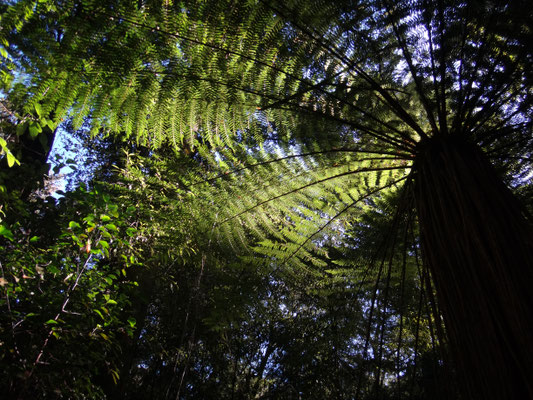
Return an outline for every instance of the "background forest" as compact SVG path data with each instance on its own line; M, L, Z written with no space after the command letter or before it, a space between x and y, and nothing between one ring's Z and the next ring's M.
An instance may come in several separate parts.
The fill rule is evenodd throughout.
M533 8L527 1L443 0L306 0L8 0L0 4L0 391L10 399L533 399L533 232L532 228L533 72Z

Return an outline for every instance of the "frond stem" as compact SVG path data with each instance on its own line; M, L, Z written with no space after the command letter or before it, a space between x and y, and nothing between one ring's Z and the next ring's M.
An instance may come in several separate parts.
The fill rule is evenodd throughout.
M317 180L308 184L304 185L292 190L285 192L281 194L260 202L220 222L218 225L221 225L255 209L263 205L278 199L294 193L298 192L303 189L334 179L353 174L364 172L372 172L377 171L392 170L403 169L406 167L383 167L379 168L363 168L353 171L349 171L329 177Z
M354 206L360 202L368 198L381 190L389 188L406 179L410 176L408 175L406 176L382 186L372 191L368 192L363 196L359 197L358 199L346 206L344 208L331 218L316 231L305 239L305 241L298 246L290 255L283 260L283 263L287 262L290 259L301 249L315 236L321 232L335 220L341 215Z

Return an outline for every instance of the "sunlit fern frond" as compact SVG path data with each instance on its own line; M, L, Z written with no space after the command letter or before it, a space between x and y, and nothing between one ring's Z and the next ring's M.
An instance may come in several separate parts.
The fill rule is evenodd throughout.
M409 171L409 160L387 155L359 152L354 149L324 149L320 151L305 153L303 147L275 144L248 159L256 162L227 171L223 176L207 179L207 183L216 187L214 201L220 208L220 226L225 235L233 231L233 242L238 242L243 238L247 239L239 245L246 245L251 239L260 245L256 250L280 264L287 264L289 270L293 264L312 263L323 266L328 254L320 244L328 237L342 236L346 224L361 215L377 194L399 187Z

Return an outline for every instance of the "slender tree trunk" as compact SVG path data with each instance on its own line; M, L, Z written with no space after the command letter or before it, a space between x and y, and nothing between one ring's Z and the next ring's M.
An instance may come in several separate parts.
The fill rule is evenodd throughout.
M270 336L267 348L262 358L259 366L256 373L257 380L255 382L251 392L251 398L256 398L259 390L263 381L263 374L266 367L268 361L276 348L272 342Z
M434 138L422 144L415 165L415 192L424 261L428 263L436 288L438 301L444 317L450 348L463 399L533 399L533 232L521 205L497 175L491 164L479 148L457 137L447 136Z

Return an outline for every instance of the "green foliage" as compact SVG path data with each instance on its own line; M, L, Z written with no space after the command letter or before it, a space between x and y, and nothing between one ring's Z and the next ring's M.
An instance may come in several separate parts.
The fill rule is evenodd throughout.
M16 164L20 165L20 163L15 157L9 149L5 140L6 139L0 138L0 142L1 152L6 155L8 167L11 167Z
M495 347L474 347L485 342L466 336L475 351L472 364L462 363L460 332L475 318L449 318L463 308L475 316L481 301L466 301L470 280L457 279L456 269L478 276L485 300L497 293L494 310L529 310L524 289L514 297L507 288L530 286L531 275L516 275L512 260L528 266L532 258L515 256L483 233L457 236L474 215L466 212L454 226L428 223L440 207L452 214L471 200L456 205L433 193L468 193L468 185L458 184L469 162L456 159L434 172L439 146L452 143L452 151L473 144L485 156L473 175L486 183L491 160L507 183L527 198L532 149L531 11L524 2L444 1L197 1L19 1L1 7L0 51L2 88L11 103L2 101L2 148L8 168L0 170L4 219L1 226L4 305L9 311L1 328L9 376L4 384L21 397L49 393L59 387L58 360L69 366L73 383L57 396L81 397L232 398L383 398L403 396L433 398L450 345L459 376L482 376L461 388L464 397L497 395L498 386L531 390L527 359L532 353L527 311L484 320L494 329L516 384L498 384L500 364L487 369L477 361ZM78 188L58 202L38 198L34 182L41 182L48 149L61 119L90 138L99 161L87 180L90 190ZM485 285L473 252L463 248L496 253L485 262L498 278ZM474 209L490 210L483 218L503 222L502 213L478 192ZM514 239L530 254L529 229ZM448 284L457 290L458 308L447 302ZM517 206L515 226L528 226ZM91 356L80 364L73 361L81 350ZM457 262L447 264L430 255L438 248L440 256ZM38 141L38 153L22 152ZM426 237L435 237L440 246L428 246ZM469 226L492 226L482 218Z
M108 195L80 188L61 202L75 201L76 208L63 204L65 215L56 222L57 230L55 236L49 232L41 236L32 236L30 227L19 222L11 225L11 240L0 248L2 255L2 353L0 357L4 374L2 385L27 396L41 397L49 393L76 398L83 392L93 398L99 398L100 389L92 382L96 374L114 374L115 364L121 349L117 338L123 335L131 337L134 331L131 321L131 296L135 293L137 283L129 278L128 270L138 268L137 255L132 246L129 222L131 212L119 211L118 205L111 203ZM78 220L67 221L70 214Z

